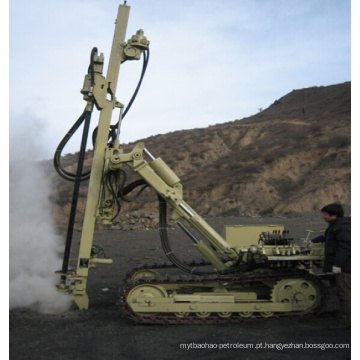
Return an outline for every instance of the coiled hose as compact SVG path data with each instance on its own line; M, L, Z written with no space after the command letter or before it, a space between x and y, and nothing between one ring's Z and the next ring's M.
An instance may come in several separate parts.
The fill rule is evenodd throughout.
M218 270L208 271L202 271L188 265L179 259L174 253L170 245L167 230L167 204L165 200L158 196L159 202L159 228L162 247L165 254L172 263L177 267L185 272L195 275L224 275L237 272L237 273L242 272L249 270L251 265L247 263L240 265L240 256L235 268L227 269L219 271Z

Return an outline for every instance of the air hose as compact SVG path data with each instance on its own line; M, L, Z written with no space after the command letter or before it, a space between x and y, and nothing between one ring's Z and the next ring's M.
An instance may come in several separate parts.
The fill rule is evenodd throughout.
M161 242L163 249L165 254L172 263L177 267L185 272L189 273L193 275L226 275L226 274L243 272L249 270L250 264L239 265L237 262L237 267L220 271L215 270L213 271L202 271L188 265L179 259L174 253L170 245L167 230L167 204L165 200L158 196L159 202L159 227Z
M70 253L74 226L80 185L83 175L82 176L84 157L85 159L86 146L90 125L91 116L91 112L89 111L84 113L84 125L82 139L80 149L77 169L75 177L75 181L69 219L65 248L63 260L62 273L62 278L65 282L68 266Z

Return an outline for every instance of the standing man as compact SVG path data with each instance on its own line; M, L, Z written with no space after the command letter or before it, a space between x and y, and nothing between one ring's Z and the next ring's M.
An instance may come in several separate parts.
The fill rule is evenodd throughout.
M325 251L324 272L333 272L335 275L335 283L340 306L339 315L339 320L343 326L351 326L351 217L344 217L344 211L341 205L333 203L326 206L321 209L321 213L324 220L328 223L328 227L324 235L316 238L311 241L316 242L325 242Z

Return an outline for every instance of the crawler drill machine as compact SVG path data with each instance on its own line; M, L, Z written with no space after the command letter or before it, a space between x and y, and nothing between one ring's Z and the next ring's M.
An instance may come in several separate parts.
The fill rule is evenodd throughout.
M150 268L141 266L130 271L125 279L119 301L121 308L128 318L140 323L214 323L264 317L300 316L314 312L321 306L323 299L322 281L313 269L322 266L324 249L322 244L314 244L307 240L300 246L290 239L282 227L235 227L224 237L217 233L183 198L183 189L179 178L160 157L154 157L141 141L129 152L124 152L119 141L121 124L138 91L147 67L149 58L149 43L142 30L138 30L129 40L125 41L130 8L126 3L119 6L106 78L102 75L105 56L95 48L91 51L89 68L81 92L86 103L84 111L60 143L54 155L54 167L62 177L74 183L73 196L66 239L62 269L57 272L60 277L58 290L71 296L79 309L88 309L87 281L90 268L102 264L111 264L113 260L99 256L93 245L93 237L97 218L108 224L118 215L118 206L130 192L139 187L147 186L154 190L159 199L159 229L162 246L169 262ZM171 218L190 238L203 258L203 262L184 262L174 253L170 245L167 229L167 208L172 208ZM128 61L142 59L143 64L139 83L127 107L117 100L116 93L120 65ZM73 269L68 268L80 182L89 179L88 192L76 265ZM68 141L83 123L83 131L76 174L69 172L61 165L61 154ZM94 150L91 171L83 172L83 166L91 116L95 106L100 113L98 125L93 134ZM138 175L139 179L126 185L125 169ZM115 125L110 125L113 111L119 112L119 119ZM178 268L178 274L167 275Z

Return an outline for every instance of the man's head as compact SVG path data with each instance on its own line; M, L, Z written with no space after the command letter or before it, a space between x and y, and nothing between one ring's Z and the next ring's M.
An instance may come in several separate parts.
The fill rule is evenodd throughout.
M322 216L325 221L331 223L329 222L333 222L339 217L343 217L344 215L344 211L341 205L339 204L334 203L324 206L321 210Z

